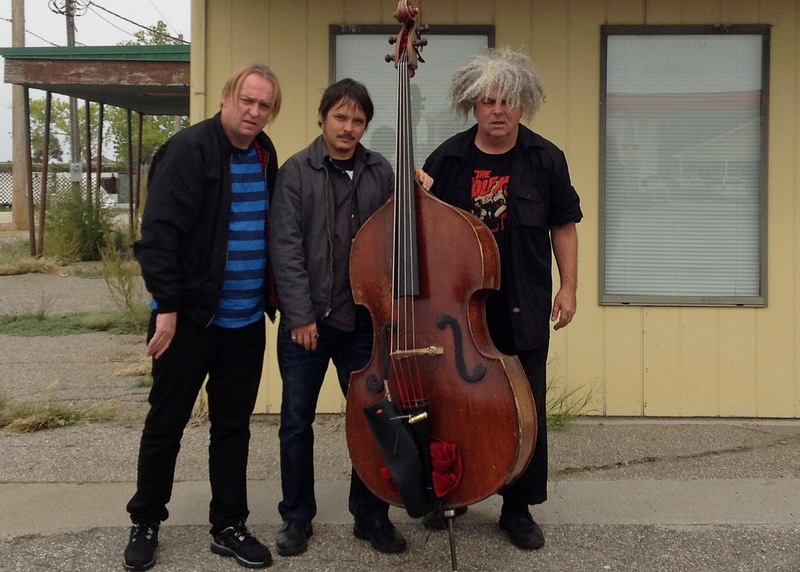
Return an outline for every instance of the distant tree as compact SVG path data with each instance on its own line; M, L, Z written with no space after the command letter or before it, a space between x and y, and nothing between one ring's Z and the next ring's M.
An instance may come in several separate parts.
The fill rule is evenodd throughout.
M56 97L51 98L49 156L51 161L64 162L64 145L62 145L62 138L66 143L66 148L70 148L69 109L69 104L67 100ZM31 99L29 103L30 109L32 160L35 162L42 162L45 125L45 114L46 98ZM91 107L91 118L92 156L96 155L96 146L99 118L99 107L94 103ZM83 137L86 130L86 105L80 102L78 109L80 132ZM82 142L80 161L85 161L85 142Z
M175 130L176 119L172 116L156 115L143 116L142 134L142 160L148 163L155 152L169 137ZM107 133L112 142L117 157L117 161L124 165L127 161L128 143L127 111L119 108L107 108L105 115L108 124ZM185 43L180 39L172 37L169 33L166 23L160 20L155 25L147 29L134 33L136 40L124 42L120 45L172 45ZM132 113L132 140L134 148L134 160L136 160L136 153L138 141L138 113ZM184 116L178 119L179 129L188 126L188 117Z
M63 148L61 144L61 139L68 131L69 106L66 101L58 99L52 99L51 107L49 149L49 160L53 162L63 162ZM32 159L34 163L42 163L44 148L44 138L45 98L30 101L31 125L31 137Z
M175 132L175 120L174 116L152 115L145 115L142 119L142 160L148 164L156 150ZM105 113L105 118L107 122L106 135L113 145L117 162L123 165L127 165L128 147L128 133L127 110L114 107L107 107ZM136 161L139 132L138 113L131 113L131 140L133 144L133 160ZM188 126L188 117L180 117L179 122L180 128Z
M172 45L184 43L181 38L175 38L170 35L165 22L159 20L155 25L145 30L139 31L133 34L136 39L119 44L121 45Z

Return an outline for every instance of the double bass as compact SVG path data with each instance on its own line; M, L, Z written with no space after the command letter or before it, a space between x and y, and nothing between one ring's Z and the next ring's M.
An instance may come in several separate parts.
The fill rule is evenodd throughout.
M499 289L500 267L498 248L490 230L475 216L442 202L421 188L414 178L410 81L420 61L419 50L426 43L417 24L418 9L401 0L394 17L403 25L397 37L389 40L396 45L395 53L387 57L397 68L397 109L395 191L392 197L365 222L353 241L350 262L351 285L355 302L368 308L373 323L373 347L369 364L351 375L346 406L346 438L353 466L370 491L388 503L405 509L411 517L419 517L434 509L445 516L450 534L454 570L455 554L452 543L454 511L485 499L516 479L529 464L536 440L536 414L531 390L518 358L501 354L492 343L486 323L485 302L492 289Z

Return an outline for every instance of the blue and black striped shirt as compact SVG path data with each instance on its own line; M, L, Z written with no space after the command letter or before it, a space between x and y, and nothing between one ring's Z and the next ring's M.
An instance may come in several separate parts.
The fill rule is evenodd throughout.
M269 207L266 183L255 147L251 146L247 151L233 154L231 158L231 180L232 184L231 215L229 227L228 254L221 298L212 323L225 328L239 328L254 323L263 316L265 309L265 270L267 261L266 220Z

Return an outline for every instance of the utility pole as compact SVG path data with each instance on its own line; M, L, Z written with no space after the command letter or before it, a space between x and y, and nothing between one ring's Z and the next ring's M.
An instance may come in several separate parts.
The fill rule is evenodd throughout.
M82 171L81 162L80 128L78 114L78 103L75 97L69 97L70 119L70 171L72 184L74 188L79 189ZM64 6L64 10L66 17L67 47L74 47L75 43L75 0L65 0Z
M13 113L12 132L12 223L14 228L20 230L28 229L27 194L31 186L29 179L30 174L26 124L27 118L24 112L25 104L25 95L23 85L12 85L12 107ZM25 31L24 0L12 0L12 47L25 47Z

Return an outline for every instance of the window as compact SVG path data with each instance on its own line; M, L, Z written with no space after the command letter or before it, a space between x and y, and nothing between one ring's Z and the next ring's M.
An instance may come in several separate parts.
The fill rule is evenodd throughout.
M470 57L481 53L494 44L494 26L433 26L423 37L430 41L423 49L420 56L426 61L420 64L411 82L411 96L415 165L420 168L430 152L450 136L465 129L470 123L466 123L452 112L447 97L449 86L455 71L467 63ZM396 69L393 63L386 63L384 56L394 52L394 46L388 43L389 37L398 35L400 24L393 26L386 25L330 26L332 82L349 77L366 84L375 106L375 114L362 141L366 147L378 151L394 165L396 120Z
M606 304L745 306L766 306L766 143L769 59L769 26L606 26L602 28L600 302Z

